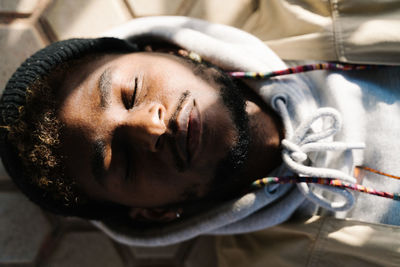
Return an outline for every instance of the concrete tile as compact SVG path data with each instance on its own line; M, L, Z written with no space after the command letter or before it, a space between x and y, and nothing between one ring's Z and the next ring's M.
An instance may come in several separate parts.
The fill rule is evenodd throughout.
M107 0L77 0L71 1L55 0L48 10L44 13L43 18L46 19L48 24L58 38L63 39L75 37L94 37L98 36L103 32L113 27L132 19L125 5L122 0L115 0L111 1Z
M16 25L8 26L1 25L0 28L0 92L2 92L8 80L20 64L29 56L45 45L43 41L37 32L34 28L23 25Z
M27 14L31 14L34 10L38 3L38 0L0 0L0 12L5 13L12 13Z
M234 26L238 24L241 20L246 18L251 12L252 6L252 0L221 0L217 1L211 0L197 0L185 15L192 17L204 19L208 21L216 23L220 23Z
M10 179L4 168L4 166L0 160L0 182L10 180Z
M215 237L211 236L203 236L196 239L194 244L189 252L187 257L184 261L184 267L201 267L205 266L210 267L214 267L218 266L217 262L215 242Z
M132 9L135 16L140 16L163 15L175 15L178 10L178 9L182 2L182 0L150 0L152 1L146 0L127 0L130 5Z
M45 238L51 229L49 222L44 217L39 208L35 206L23 196L17 193L3 193L0 193L0 266L15 263L32 263L34 260Z
M123 263L121 259L110 240L103 234L99 232L72 232L65 235L62 239L54 254L50 256L47 262L42 264L43 267L51 267L55 266L60 267L83 266L110 267L116 267L123 266Z

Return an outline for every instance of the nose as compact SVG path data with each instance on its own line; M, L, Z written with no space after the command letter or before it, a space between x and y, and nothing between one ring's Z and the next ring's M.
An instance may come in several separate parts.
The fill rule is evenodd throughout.
M145 103L135 109L131 110L124 123L128 135L129 141L137 145L146 150L149 150L154 152L158 150L160 145L162 136L166 131L165 119L166 111L164 106L159 103Z

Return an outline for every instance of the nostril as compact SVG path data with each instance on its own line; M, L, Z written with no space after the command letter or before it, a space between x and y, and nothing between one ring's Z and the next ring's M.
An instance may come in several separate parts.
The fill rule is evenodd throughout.
M158 117L161 121L162 117L162 110L160 107L158 110Z

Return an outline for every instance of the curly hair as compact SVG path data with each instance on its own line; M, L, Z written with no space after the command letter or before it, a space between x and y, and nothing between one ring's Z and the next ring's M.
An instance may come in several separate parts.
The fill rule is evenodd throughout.
M32 183L47 192L51 193L53 198L61 202L67 206L71 205L71 201L78 202L78 195L74 187L74 182L70 179L64 178L60 154L57 152L60 146L60 132L62 125L56 115L56 106L54 92L51 87L46 85L41 81L37 81L26 93L26 105L19 108L19 118L9 128L8 138L16 147L18 151L18 155L22 161L24 166L23 172L25 177L29 177Z

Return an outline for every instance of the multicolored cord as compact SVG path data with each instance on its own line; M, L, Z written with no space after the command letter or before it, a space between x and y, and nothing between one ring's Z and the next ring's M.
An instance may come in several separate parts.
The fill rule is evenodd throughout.
M313 183L348 189L395 200L400 201L400 193L392 193L380 191L358 184L354 184L346 182L333 178L304 177L296 176L286 176L284 177L268 177L257 180L252 183L252 188L258 189L271 184L290 184L306 182L307 183ZM372 65L344 64L327 62L329 63L322 63L302 65L281 70L266 72L229 72L228 74L232 77L239 78L262 79L267 79L273 77L291 74L300 73L316 70L346 71L351 70L360 70L371 69L383 66ZM357 168L372 172L381 175L396 179L400 179L400 177L389 174L364 166L357 166Z
M266 79L272 77L286 75L290 74L301 73L316 70L333 70L331 71L340 70L344 71L353 70L360 70L371 69L377 67L376 65L365 65L351 64L347 64L333 63L329 62L327 63L322 63L302 65L281 70L274 71L268 72L229 72L228 74L233 77L240 78Z
M395 200L400 201L400 193L392 193L380 191L358 184L354 184L342 181L337 179L331 178L306 177L292 176L285 176L283 177L268 177L257 180L252 183L252 188L256 189L261 188L267 185L274 184L292 184L305 182L306 183L313 183L348 189L360 192L378 196ZM369 171L389 177L399 179L399 177L381 172L364 166L356 166L362 169Z

